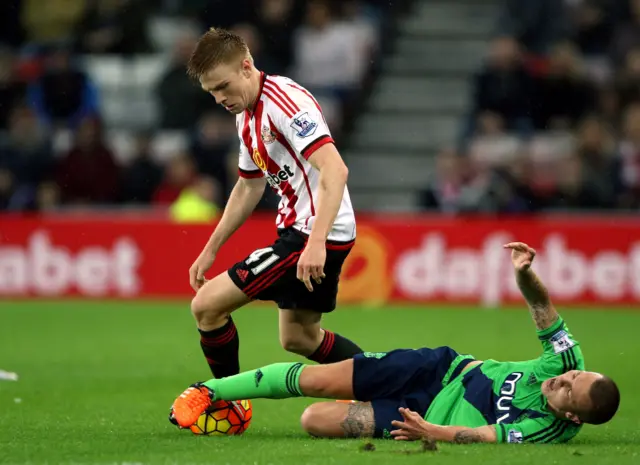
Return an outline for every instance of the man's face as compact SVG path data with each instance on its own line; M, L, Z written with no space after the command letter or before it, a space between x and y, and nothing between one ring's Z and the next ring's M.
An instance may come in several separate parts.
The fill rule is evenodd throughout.
M590 389L593 383L602 378L602 375L592 372L573 370L561 375L547 380L542 383L541 389L542 393L547 399L549 406L566 418L577 423L581 423L580 418L580 412L587 412L591 407L591 402L589 394Z
M249 100L254 93L251 90L251 63L246 59L239 63L220 64L203 75L200 79L200 83L203 89L214 97L217 103L225 107L226 110L233 114L237 114L241 113L254 103Z

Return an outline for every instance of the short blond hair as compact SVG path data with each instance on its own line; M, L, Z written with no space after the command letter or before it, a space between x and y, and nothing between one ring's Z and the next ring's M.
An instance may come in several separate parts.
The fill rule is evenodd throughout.
M226 64L231 62L236 59L240 60L245 57L250 56L250 52L246 43L242 37L227 30L219 28L212 28L202 35L198 41L187 65L187 74L192 78L197 80L208 71L221 64Z

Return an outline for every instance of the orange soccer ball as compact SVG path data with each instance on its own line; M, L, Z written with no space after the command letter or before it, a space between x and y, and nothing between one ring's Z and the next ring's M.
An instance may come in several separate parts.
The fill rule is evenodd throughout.
M219 436L224 436L239 435L245 432L248 428L250 424L252 416L252 405L249 399L239 401L216 401L199 417L195 424L190 427L191 431L196 435Z

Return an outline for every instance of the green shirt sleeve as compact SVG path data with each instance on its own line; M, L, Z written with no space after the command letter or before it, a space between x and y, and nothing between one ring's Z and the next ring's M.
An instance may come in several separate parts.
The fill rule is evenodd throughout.
M578 342L573 338L562 318L558 318L558 320L550 327L537 333L538 337L542 344L543 352L542 356L538 360L538 368L543 374L551 377L556 376L571 370L584 370L584 358Z
M517 423L509 424L499 424L495 425L498 443L563 443L568 441L574 437L580 429L580 425L548 415L550 416L542 418L529 418Z

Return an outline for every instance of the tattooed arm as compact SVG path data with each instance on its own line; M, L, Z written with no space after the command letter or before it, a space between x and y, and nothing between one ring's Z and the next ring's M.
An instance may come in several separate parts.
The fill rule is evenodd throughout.
M559 316L550 300L547 290L531 267L532 262L535 257L536 251L525 243L516 242L505 245L505 248L512 250L511 256L515 271L516 281L520 290L528 305L532 317L536 325L536 328L541 331L551 327L557 320Z
M347 414L343 421L339 424L345 437L350 438L369 437L373 437L375 429L375 423L373 409L370 403L366 402L367 403L357 403L349 404Z
M480 443L497 443L497 435L495 427L491 425L474 428L455 426L443 426L435 425L426 421L417 413L401 407L399 410L403 417L403 421L393 421L392 425L398 428L390 433L397 440L418 440L420 439L461 444Z

